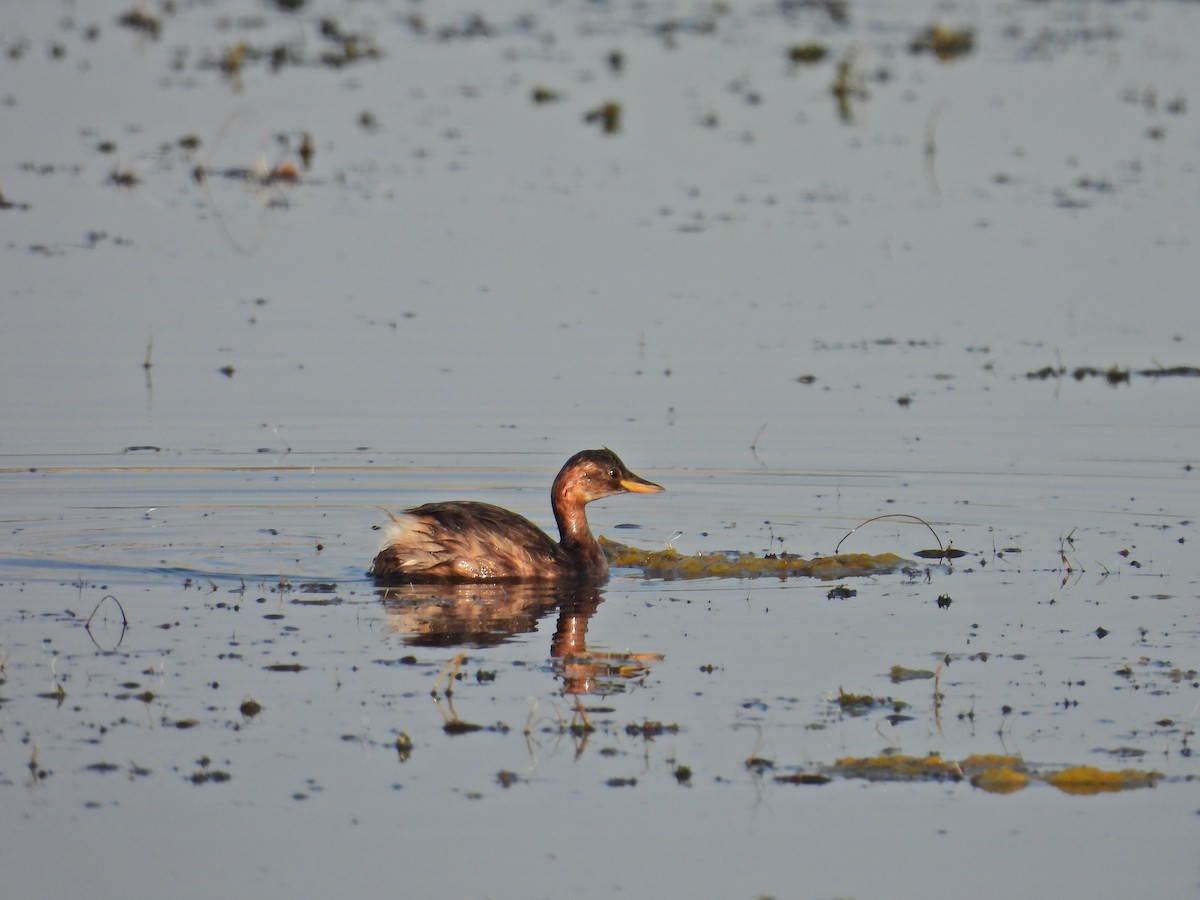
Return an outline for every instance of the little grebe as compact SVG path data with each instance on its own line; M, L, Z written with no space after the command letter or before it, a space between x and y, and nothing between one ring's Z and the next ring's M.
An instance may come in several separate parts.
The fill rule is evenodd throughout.
M553 482L550 499L561 537L557 543L526 518L495 505L471 501L453 501L421 505L394 516L386 528L387 544L377 555L368 574L385 583L526 580L566 580L600 582L608 576L608 563L588 524L584 508L588 502L624 492L657 493L665 489L630 472L611 449L579 451L566 462Z

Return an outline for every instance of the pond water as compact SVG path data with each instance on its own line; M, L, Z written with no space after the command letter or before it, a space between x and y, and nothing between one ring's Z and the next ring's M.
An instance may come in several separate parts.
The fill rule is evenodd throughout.
M1200 771L1194 753L1200 709L1200 491L1197 116L1199 7L1186 2L947 4L918 10L902 2L708 4L316 2L20 2L0 9L0 422L0 802L5 880L14 895L207 895L648 896L1186 896L1200 889ZM896 554L912 562L897 572L841 579L653 578L623 566L597 591L377 589L365 575L387 509L465 497L503 504L552 529L547 486L571 452L604 444L667 493L615 497L589 507L594 530L625 545L684 554ZM966 552L949 564L916 555L940 543ZM933 25L944 57L921 46Z

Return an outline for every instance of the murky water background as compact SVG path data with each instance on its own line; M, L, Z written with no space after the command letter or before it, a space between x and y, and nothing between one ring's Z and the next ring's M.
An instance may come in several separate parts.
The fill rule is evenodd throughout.
M0 13L0 497L0 782L4 880L15 894L454 896L1067 896L1192 895L1200 884L1195 724L1200 716L1197 539L1198 390L1197 355L1197 8L1183 3L902 4L314 3L218 3L9 3ZM838 600L825 582L715 579L663 582L623 569L595 596L513 594L506 610L472 623L433 596L381 599L364 576L386 508L461 496L503 503L550 527L547 485L570 452L607 443L668 494L614 498L591 508L597 532L648 549L829 554L851 528L883 512L921 516L965 558L844 584L858 594ZM1074 766L1158 773L1154 787L1074 796L1038 779L1006 796L957 780L852 777L840 758L1015 755L1038 777ZM912 557L934 541L924 527L890 520L861 528L843 549ZM945 62L909 46L932 23L973 32L972 52ZM789 49L815 42L829 51L818 64L790 63ZM450 696L436 677L459 652L467 654ZM861 710L839 704L840 691L892 700ZM618 103L619 132L584 118ZM892 681L891 668L938 670L940 678Z

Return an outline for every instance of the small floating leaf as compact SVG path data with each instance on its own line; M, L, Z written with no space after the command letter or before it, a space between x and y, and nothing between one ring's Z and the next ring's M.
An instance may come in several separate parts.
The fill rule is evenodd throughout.
M920 558L929 559L939 559L943 558L950 559L960 558L966 555L966 551L955 548L948 548L944 550L940 549L928 549L916 551L914 555Z
M773 780L777 783L785 784L804 785L823 785L828 783L832 780L829 776L817 773L795 773L791 774L784 774L775 776Z

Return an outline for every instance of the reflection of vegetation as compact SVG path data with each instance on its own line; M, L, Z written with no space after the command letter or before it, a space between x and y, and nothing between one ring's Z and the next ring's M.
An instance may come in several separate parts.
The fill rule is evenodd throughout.
M706 578L813 577L825 580L834 580L846 577L882 574L896 571L907 565L906 560L893 554L845 554L807 559L787 554L759 556L751 553L707 553L694 556L685 556L670 548L660 551L651 551L625 545L600 537L600 544L613 567L640 568L645 576L670 580Z

